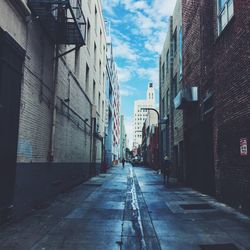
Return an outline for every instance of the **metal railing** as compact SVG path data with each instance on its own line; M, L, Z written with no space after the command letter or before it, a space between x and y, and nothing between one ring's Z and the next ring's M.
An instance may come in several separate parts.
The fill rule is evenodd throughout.
M32 11L33 15L40 21L42 25L47 31L51 38L58 44L75 44L81 46L85 44L86 36L86 20L84 15L82 11L81 4L79 0L29 0L28 2L29 6Z

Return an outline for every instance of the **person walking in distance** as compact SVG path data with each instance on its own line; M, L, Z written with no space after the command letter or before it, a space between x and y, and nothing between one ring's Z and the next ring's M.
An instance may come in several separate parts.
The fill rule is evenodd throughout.
M125 159L123 157L122 161L122 165L124 169L125 163Z
M167 154L166 154L164 158L163 167L162 169L163 173L164 185L166 182L166 176L167 178L167 184L169 184L169 180L171 172L171 166L172 164Z

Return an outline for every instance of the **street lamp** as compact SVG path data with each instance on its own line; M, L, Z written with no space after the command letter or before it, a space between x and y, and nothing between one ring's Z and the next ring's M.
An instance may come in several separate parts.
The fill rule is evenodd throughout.
M156 112L157 114L158 122L159 126L161 124L167 124L169 117L168 116L163 118L163 120L160 120L160 115L158 110L154 108L141 108L142 111L146 111L151 110Z
M141 108L141 111L146 111L151 110L156 112L157 113L158 123L159 121L159 115L160 117L159 112L157 109L153 108Z

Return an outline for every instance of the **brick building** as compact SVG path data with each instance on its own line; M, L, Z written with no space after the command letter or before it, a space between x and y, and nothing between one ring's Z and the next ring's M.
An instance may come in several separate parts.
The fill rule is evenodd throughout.
M182 0L183 16L183 88L175 99L176 108L184 110L184 135L186 168L185 169L185 179L188 184L206 193L216 194L232 205L245 208L250 208L250 157L243 145L250 142L250 74L249 69L250 61L249 52L250 30L249 26L250 16L250 4L248 0L204 1Z
M105 111L106 37L101 5L100 0L90 1L55 1L35 0L1 0L0 5L0 119L0 220L11 209L19 215L27 212L34 206L60 192L82 181L99 172L103 154L103 146Z
M142 141L141 148L143 160L144 163L154 169L158 169L160 168L159 159L159 136L158 119L158 115L155 110L148 110L147 113L147 117L145 121L144 122L142 130Z

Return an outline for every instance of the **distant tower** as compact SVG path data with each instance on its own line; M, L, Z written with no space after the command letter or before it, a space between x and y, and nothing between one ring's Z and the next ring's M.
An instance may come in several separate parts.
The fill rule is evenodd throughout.
M147 101L153 104L155 104L155 93L153 85L153 83L149 83L147 91Z
M136 100L134 103L134 124L133 143L134 147L136 147L136 148L141 144L142 140L142 128L145 120L146 120L148 112L145 110L142 109L145 108L155 108L155 93L153 85L153 83L149 83L146 96L146 100Z

